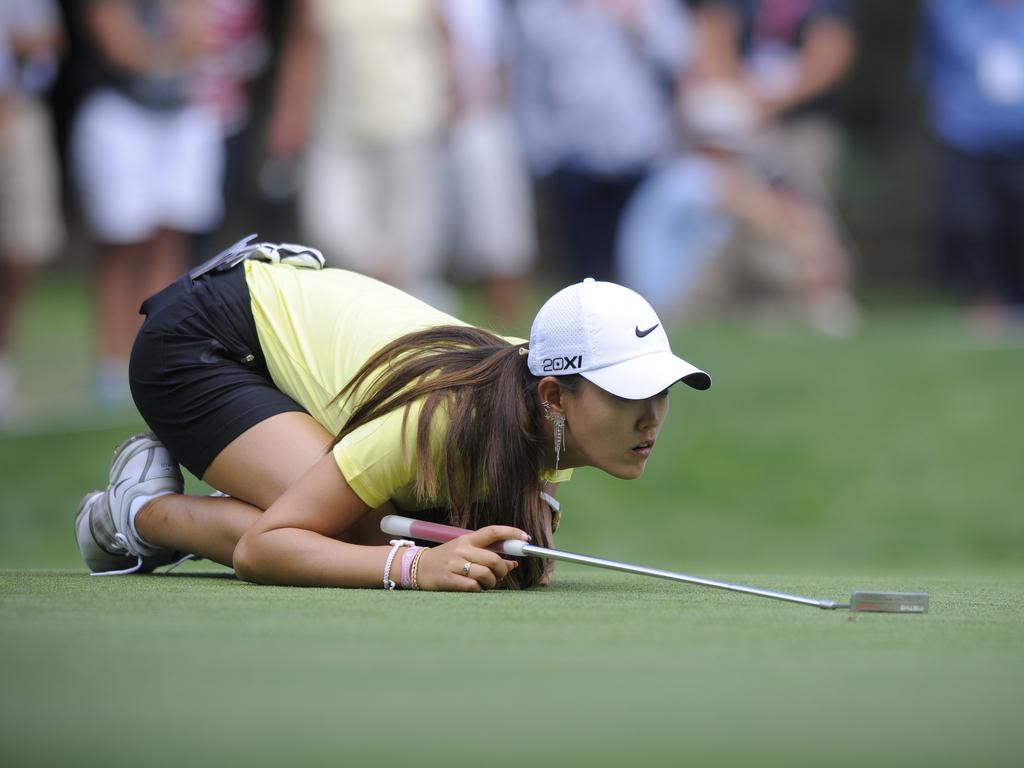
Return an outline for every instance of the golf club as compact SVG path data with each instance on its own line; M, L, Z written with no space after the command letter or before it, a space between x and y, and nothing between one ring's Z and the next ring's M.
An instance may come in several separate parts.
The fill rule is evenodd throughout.
M905 613L926 613L928 609L928 594L909 592L871 592L857 591L852 594L849 602L841 603L708 579L657 569L627 564L590 556L546 548L515 540L509 540L490 546L491 550L511 556L532 556L552 559L721 589L826 609L848 609L852 611ZM472 532L466 529L394 515L382 517L380 525L384 533L439 543L443 543Z

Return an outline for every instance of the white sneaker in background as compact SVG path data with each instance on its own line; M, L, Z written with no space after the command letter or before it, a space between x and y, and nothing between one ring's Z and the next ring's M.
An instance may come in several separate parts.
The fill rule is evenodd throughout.
M0 355L0 423L11 420L17 409L17 378L15 366L9 355Z
M834 338L848 338L855 335L860 331L862 323L862 315L859 307L853 299L845 292L837 291L820 297L812 301L807 309L808 318L812 328L822 334Z
M95 397L97 404L106 409L115 409L124 407L132 404L132 399L129 382L128 365L127 361L119 360L102 360L97 365L95 373Z

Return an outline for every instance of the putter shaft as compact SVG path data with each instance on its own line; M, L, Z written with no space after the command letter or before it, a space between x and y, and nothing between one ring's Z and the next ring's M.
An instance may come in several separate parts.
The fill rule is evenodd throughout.
M828 609L847 607L833 601L823 600L754 587L729 583L658 569L628 564L570 552L550 549L534 545L524 544L522 550L524 555L547 558L669 580L674 581L716 588Z
M850 606L832 601L796 595L748 586L734 584L668 571L623 563L565 551L551 549L513 540L502 542L491 547L494 551L513 556L534 556L675 581L721 589L826 609L846 608ZM472 532L462 528L412 519L396 515L388 515L381 519L381 530L392 535L405 536L438 543L443 543Z

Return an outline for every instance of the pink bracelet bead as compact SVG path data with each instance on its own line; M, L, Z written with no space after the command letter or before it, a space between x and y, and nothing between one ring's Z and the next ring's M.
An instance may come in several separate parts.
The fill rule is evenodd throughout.
M417 553L424 548L421 547L407 547L402 556L400 583L402 589L408 589L412 587L411 571L413 562Z

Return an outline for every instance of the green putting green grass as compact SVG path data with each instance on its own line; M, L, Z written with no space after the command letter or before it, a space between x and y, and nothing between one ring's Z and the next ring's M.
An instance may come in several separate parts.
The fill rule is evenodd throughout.
M195 563L189 574L97 579L64 571L0 572L0 639L5 669L0 698L0 762L6 765L433 765L1012 766L1024 755L1021 714L1024 703L1024 574L989 576L816 577L737 573L719 576L839 598L856 586L884 589L923 588L932 594L931 614L914 616L832 612L723 592L560 565L555 587L538 592L467 595L254 587Z
M1022 468L1024 338L974 338L948 308L872 309L860 336L836 342L791 328L766 331L728 322L673 328L673 348L716 378L709 393L673 389L670 415L642 479L628 483L583 469L559 493L565 512L557 546L589 554L819 597L845 599L854 588L930 592L932 613L922 616L848 614L561 564L550 590L470 595L264 588L243 584L210 563L189 564L173 575L94 579L85 574L74 544L70 519L82 493L103 483L112 448L144 425L131 410L97 414L88 403L89 313L83 284L60 277L39 284L17 344L26 412L0 435L0 765L433 766L1017 766L1024 763L1024 530Z

